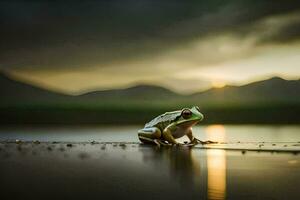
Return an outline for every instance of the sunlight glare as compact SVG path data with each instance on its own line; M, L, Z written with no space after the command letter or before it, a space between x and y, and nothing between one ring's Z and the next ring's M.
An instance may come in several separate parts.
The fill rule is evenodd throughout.
M224 142L226 137L225 127L222 125L209 125L211 126L207 126L205 130L206 135L206 139L209 140L220 142Z
M223 150L213 149L209 149L211 150L207 150L207 159L208 179L208 191L207 189L208 195L208 199L225 199L226 197L226 152Z
M212 83L211 83L214 88L223 88L226 84L224 81L220 80L213 80Z

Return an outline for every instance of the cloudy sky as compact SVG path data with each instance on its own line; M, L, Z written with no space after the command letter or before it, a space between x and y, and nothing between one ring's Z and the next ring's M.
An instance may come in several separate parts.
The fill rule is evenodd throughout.
M202 90L212 86L220 87L226 84L235 84L239 85L273 76L279 76L289 79L299 79L300 72L300 1L296 0L225 0L140 0L58 1L34 0L30 1L2 0L0 4L0 69L15 78L44 87L69 93L79 93L90 90L99 89L122 88L141 83L153 84L165 86L177 91L186 93Z

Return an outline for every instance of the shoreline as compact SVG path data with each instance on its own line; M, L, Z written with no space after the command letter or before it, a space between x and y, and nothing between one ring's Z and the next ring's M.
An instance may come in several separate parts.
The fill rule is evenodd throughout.
M200 144L193 146L185 146L177 147L173 146L167 147L159 147L154 145L144 144L140 142L114 142L106 141L108 142L98 141L75 142L59 141L52 141L50 142L34 140L36 141L9 140L3 141L0 140L0 144L3 145L7 144L20 146L25 145L49 145L47 146L56 145L64 145L67 147L71 148L75 145L100 145L104 146L108 145L125 147L128 145L135 145L144 147L166 149L187 149L210 150L217 150L236 151L240 151L244 154L247 151L259 152L282 153L289 153L296 154L300 153L300 142L241 142L218 142L211 144L206 144L202 145Z

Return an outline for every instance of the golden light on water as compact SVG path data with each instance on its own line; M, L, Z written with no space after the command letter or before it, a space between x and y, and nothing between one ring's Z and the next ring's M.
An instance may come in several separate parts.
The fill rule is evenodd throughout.
M208 196L208 199L212 200L219 199L221 200L226 199L226 154L225 150L208 150L207 153L207 158L208 178L207 182L208 184L208 188L207 192Z
M207 180L208 188L207 192L208 196L208 199L221 199L226 199L226 154L225 150L213 149L209 149L211 150L207 150L207 167L208 173L207 171L208 176ZM211 125L213 126L208 126L205 131L207 135L207 138L214 141L224 141L225 139L226 134L224 126L220 125Z
M225 127L222 125L209 125L211 126L207 126L205 130L206 135L206 139L209 140L220 142L224 142L226 137Z

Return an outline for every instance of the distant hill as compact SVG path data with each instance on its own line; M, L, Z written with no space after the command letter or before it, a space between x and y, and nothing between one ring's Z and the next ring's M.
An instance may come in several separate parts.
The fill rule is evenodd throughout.
M41 104L46 103L78 103L82 104L94 102L99 103L103 101L108 102L115 102L126 103L126 101L134 102L147 101L151 103L158 102L172 103L187 104L208 104L216 103L220 104L233 103L256 103L260 102L275 103L300 103L300 80L287 80L277 77L248 84L241 86L226 86L222 88L214 88L201 92L190 95L181 95L162 87L149 85L140 85L124 89L117 89L91 92L76 96L73 96L54 92L14 80L4 74L0 74L0 94L1 96L0 103L8 103L12 104L17 103L37 103Z
M0 103L9 103L14 104L12 103L32 102L36 103L56 101L67 100L69 96L63 94L50 91L31 85L15 80L14 80L8 76L2 73L0 73L0 94L1 96Z
M122 98L134 100L136 99L143 100L155 100L159 99L176 98L180 97L182 95L180 95L162 87L150 85L139 85L137 86L136 86L124 89L118 89L101 91L97 91L86 93L82 95L79 95L78 98L83 99L94 99L98 100L105 99L113 99L118 98L116 99Z
M226 86L222 88L213 88L203 92L198 93L191 95L193 99L197 99L203 102L220 102L227 103L225 102L238 103L248 103L267 102L282 103L280 102L289 103L300 103L300 80L285 80L279 77L273 77L273 78L265 80L254 82L246 85L240 86Z

